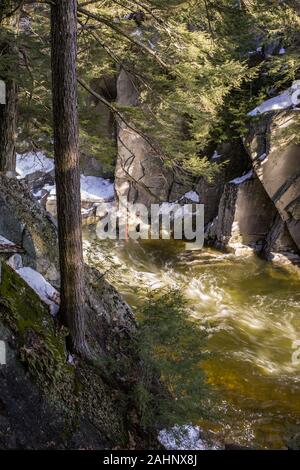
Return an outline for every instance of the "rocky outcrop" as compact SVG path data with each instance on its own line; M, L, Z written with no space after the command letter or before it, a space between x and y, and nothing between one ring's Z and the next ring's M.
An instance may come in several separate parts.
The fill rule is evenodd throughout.
M213 154L211 160L213 163L217 163L221 168L211 183L204 178L200 178L194 190L199 194L200 203L205 205L205 210L204 214L205 220L205 225L212 221L217 216L221 199L225 185L229 181L241 175L248 170L251 164L249 157L245 151L241 141L237 141L234 143L225 143L219 146L217 150Z
M129 202L136 202L144 204L148 206L153 203L172 201L179 199L189 188L178 179L171 170L165 166L158 150L150 142L137 132L129 123L125 123L119 120L117 140L118 140L118 156L116 164L115 177L115 187L118 198L122 197L126 197ZM129 106L135 107L139 105L139 92L136 84L131 76L122 69L118 79L117 86L118 105Z
M266 259L270 261L275 262L286 265L293 265L300 266L300 256L299 251L289 232L287 228L286 222L284 222L278 213L273 224L269 233L267 237L263 253Z
M236 179L226 184L224 190L220 203L217 217L208 226L206 233L206 239L208 243L223 249L229 249L237 254L243 254L248 252L259 251L263 250L265 240L272 226L276 211L274 206L270 200L259 180L253 176L251 172L244 177Z
M94 365L79 361L71 356L66 349L65 342L66 331L58 326L39 297L28 286L6 263L2 263L2 269L0 287L0 341L5 344L6 354L5 364L0 365L0 449L101 449L119 446L126 448L135 444L139 448L147 447L147 440L153 438L146 436L139 422L139 412L133 397L134 393L142 384L140 380L139 359L135 352L135 325L131 312L118 295L97 273L86 272L91 296L86 308L87 322L87 339L96 357ZM154 438L151 445L155 445Z
M17 169L18 177L30 190L33 195L47 212L56 218L57 214L54 162L52 158L47 157L44 153L40 152L37 153L29 152L21 155L17 154ZM82 219L83 225L91 225L98 222L97 211L98 206L103 202L109 202L114 200L114 187L113 182L109 179L105 179L99 176L94 176L93 173L101 173L101 169L96 158L81 155L82 172L81 177L81 197Z
M299 111L295 110L286 110L278 113L269 113L262 116L256 121L251 124L250 131L245 143L245 145L252 160L253 167L258 177L262 183L266 191L276 207L291 236L300 251L300 171L299 167L300 157L300 145L298 141L300 121Z
M300 153L300 147L297 137L299 130L300 118L297 110L284 110L280 112L268 112L251 121L249 132L244 142L245 147L249 155L252 169L249 173L225 184L224 179L216 179L215 185L207 194L212 196L202 200L207 200L206 207L208 213L207 222L218 206L218 214L213 221L208 224L206 231L206 239L208 243L223 249L228 249L240 254L258 252L268 260L287 265L300 265L300 175L299 171ZM222 190L222 195L218 204L220 186ZM198 190L201 200L201 186Z
M8 178L0 175L0 234L23 249L24 264L33 268L40 272L46 279L54 285L59 285L58 260L57 233L56 227L51 218L29 192L26 184L14 178Z
M112 448L116 446L150 448L156 445L154 431L149 428L147 434L142 425L139 405L140 393L161 393L161 386L155 378L147 375L147 383L143 382L142 363L139 353L137 329L133 313L114 288L107 283L103 275L96 270L85 266L85 298L86 336L94 361L88 363L73 356L67 351L65 338L67 333L50 314L48 306L42 297L19 273L11 259L8 264L6 258L17 250L25 262L31 263L40 272L47 274L51 265L57 271L58 265L56 227L40 204L34 200L25 184L15 179L11 180L2 176L0 182L0 233L4 231L8 240L2 236L1 246L6 248L0 255L0 340L6 344L6 364L0 364L0 448L9 449L88 448L95 449Z

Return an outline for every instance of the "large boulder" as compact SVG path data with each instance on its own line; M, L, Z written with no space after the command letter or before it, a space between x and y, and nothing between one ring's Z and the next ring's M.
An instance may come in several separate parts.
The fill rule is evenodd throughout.
M222 143L214 152L211 158L211 162L219 165L220 169L211 182L204 178L200 178L194 190L199 194L200 203L204 204L205 208L204 216L205 218L205 225L212 221L217 216L221 199L225 184L231 180L241 175L248 170L251 164L249 157L245 151L241 141Z
M273 112L264 114L252 122L250 127L250 131L245 141L245 145L251 158L254 169L264 188L276 207L290 234L298 249L300 249L300 145L298 141L300 120L299 111L290 109L275 113Z
M14 178L10 178L0 175L0 234L7 239L19 246L24 250L24 264L33 268L40 272L46 279L54 285L59 285L57 233L57 229L51 218L30 193L27 184Z
M57 272L58 268L58 256L56 227L40 204L32 197L27 186L21 181L0 176L0 247L5 248L4 253L0 252L0 342L6 346L6 365L1 359L0 370L0 448L9 449L88 448L95 449L112 448L116 446L146 448L156 445L155 430L149 426L147 434L141 423L140 405L141 393L153 394L164 393L157 379L148 375L145 383L142 369L145 365L140 355L136 322L133 313L118 293L96 269L85 266L85 303L83 307L86 326L86 337L93 359L87 362L71 355L66 346L66 332L50 314L48 303L35 284L11 258L7 263L8 249L12 254L17 250L25 265L30 265L49 278L50 267ZM35 275L33 270L27 268L26 272Z
M146 437L139 421L139 412L136 404L131 397L141 384L140 379L141 374L139 357L135 352L135 324L132 314L115 290L111 288L97 272L86 271L86 281L90 294L86 307L87 339L95 358L94 364L73 358L67 351L65 342L66 330L59 327L50 315L47 307L39 297L9 265L3 262L1 271L0 292L0 340L5 349L0 366L0 449L103 449L118 446L126 448L134 442L140 448L147 447L146 441L150 436Z
M216 218L208 226L206 233L206 239L208 243L223 249L228 249L238 254L250 253L254 251L262 251L264 246L265 240L272 226L276 214L276 210L258 178L254 177L251 170L249 173L226 184L223 193Z
M125 197L130 202L136 202L145 204L148 208L153 203L178 200L189 188L176 177L171 169L166 167L157 149L146 139L136 131L130 123L119 120L117 137L118 143L118 156L116 164L115 177L115 187L118 198ZM122 70L118 78L117 87L118 104L122 106L130 106L134 107L139 106L139 91L133 77L123 70Z
M281 264L288 265L293 265L300 266L300 256L299 251L288 230L286 222L284 222L279 214L277 214L273 224L269 233L267 237L263 253L267 260Z

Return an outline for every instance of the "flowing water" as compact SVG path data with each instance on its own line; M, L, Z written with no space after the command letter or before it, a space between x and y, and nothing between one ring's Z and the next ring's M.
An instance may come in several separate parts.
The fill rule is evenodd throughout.
M300 301L299 276L293 272L266 262L256 257L240 258L208 249L198 252L186 252L184 243L167 241L138 243L132 242L100 241L93 246L94 235L90 232L87 238L92 247L90 253L93 261L103 269L104 265L113 266L111 279L132 307L138 309L142 301L141 287L152 289L168 286L180 288L188 301L189 313L206 336L205 349L208 353L201 365L207 383L212 392L206 399L217 415L218 419L204 419L200 416L195 424L214 435L217 441L227 441L260 448L283 448L290 436L300 431L300 363L292 357L296 346L295 341L300 340Z

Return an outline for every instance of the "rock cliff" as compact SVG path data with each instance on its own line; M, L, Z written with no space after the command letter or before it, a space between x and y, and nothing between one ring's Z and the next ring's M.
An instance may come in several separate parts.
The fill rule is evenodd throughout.
M154 435L143 427L139 404L141 390L154 393L161 389L155 378L143 384L135 319L129 307L98 271L87 267L85 274L87 340L95 358L94 362L89 364L74 357L67 351L65 340L66 332L50 314L49 309L35 284L24 280L13 262L7 263L7 258L17 251L24 264L31 267L29 273L35 273L34 269L59 286L59 278L53 274L58 272L57 238L55 225L42 207L30 194L25 184L17 180L1 176L0 189L0 232L2 236L0 247L0 339L6 350L6 363L0 365L0 448L9 449L89 448L96 449L119 447L124 448L147 448L157 445Z

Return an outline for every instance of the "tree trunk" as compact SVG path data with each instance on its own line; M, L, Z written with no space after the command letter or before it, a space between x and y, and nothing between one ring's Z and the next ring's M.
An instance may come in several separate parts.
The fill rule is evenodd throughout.
M0 172L10 173L15 173L16 165L16 149L17 107L17 87L14 80L8 80L10 81L3 80L6 86L6 100L5 104L0 104Z
M17 125L17 85L14 76L17 72L16 68L18 53L15 40L19 24L19 14L18 12L7 19L4 19L2 25L15 33L7 33L7 39L0 44L0 55L4 60L8 62L0 78L5 85L5 103L0 105L0 172L11 173L15 174L16 164L16 147ZM15 5L11 2L11 8Z
M78 139L77 95L77 73L76 69L77 53L77 0L56 0L51 2L52 69L54 135L54 147L56 172L57 209L61 279L61 301L60 316L62 323L69 328L69 345L75 352L82 356L88 355L88 349L85 338L84 303L84 270L82 244L81 204L80 195L80 177Z

